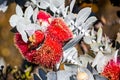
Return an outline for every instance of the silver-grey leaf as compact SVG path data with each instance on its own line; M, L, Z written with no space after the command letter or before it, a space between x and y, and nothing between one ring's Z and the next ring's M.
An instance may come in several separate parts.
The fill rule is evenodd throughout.
M2 11L4 13L8 8L7 1L6 0L1 4L0 5L0 11Z
M85 22L85 23L84 27L83 27L85 31L90 27L92 26L93 22L94 22L98 19L96 17L92 16L93 17L89 17Z
M85 21L89 16L91 12L91 8L87 7L82 9L81 9L78 14L76 18L76 22L75 25L80 26L80 23L81 25L84 21L85 23Z
M35 0L30 0L35 4L37 4L37 1Z
M37 20L38 9L37 7L34 11L33 16L33 21L36 22Z
M72 13L73 8L76 0L72 0L70 6L70 13Z
M21 35L24 42L27 42L28 40L27 35L24 28L27 26L21 23L18 23L17 28L18 31Z
M63 48L63 50L67 50L67 49L76 45L80 40L83 36L85 34L81 34L77 36L71 40L67 43L65 45Z
M50 3L49 3L45 0L41 0L39 7L39 8L43 9L47 9L50 5Z
M62 5L66 3L63 3L66 1L64 0L51 0L51 5L53 5L57 8L58 8Z
M77 72L78 68L78 65L70 64L65 64L64 67L65 70L68 71L72 71Z
M55 13L58 9L53 5L50 5L50 9L55 15Z
M17 15L22 17L23 16L23 12L20 6L18 4L16 7L16 13Z
M56 72L48 72L46 76L47 76L47 80L57 80L57 77Z
M58 71L57 74L57 80L70 80L70 76L75 75L77 73L70 71L60 70L62 71Z
M33 9L30 5L25 11L24 17L28 19L30 19L33 14Z
M9 20L11 27L15 27L17 24L19 20L19 16L15 15L12 15Z
M100 27L97 33L97 42L100 43L102 39L102 28Z
M65 62L65 60L70 59L68 60L72 59L76 59L78 55L77 56L77 51L75 47L72 47L68 49L63 52L63 58L62 62Z
M85 43L90 44L92 44L92 37L90 36L85 36L83 39Z

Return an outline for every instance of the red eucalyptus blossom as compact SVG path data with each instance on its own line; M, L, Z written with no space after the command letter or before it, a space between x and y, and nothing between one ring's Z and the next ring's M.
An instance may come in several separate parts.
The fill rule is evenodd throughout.
M40 10L37 16L37 19L41 22L43 22L44 21L49 23L49 18L52 16L50 14L42 10Z
M41 64L42 66L49 67L53 67L58 61L59 63L60 58L61 60L62 54L62 44L56 40L52 38L49 36L47 36L45 41L43 45L41 47L36 53L36 56L34 58L37 64Z
M57 39L63 42L67 41L73 37L72 31L71 31L65 22L64 22L62 18L55 18L51 23L47 30L47 33L52 36L52 37Z
M28 47L28 43L25 43L22 39L21 35L18 33L16 33L14 38L14 42L16 46L23 55L24 56L26 52L27 52L29 48Z
M113 61L115 60L110 60L106 66L105 67L102 73L102 75L106 77L110 80L120 80L120 58L119 56L117 62Z
M17 47L23 56L30 62L34 63L39 64L45 67L51 68L56 65L55 64L59 62L62 56L63 51L62 48L63 44L67 41L73 37L72 31L70 31L69 27L67 25L63 20L64 19L59 18L50 18L52 19L53 19L51 23L48 22L50 21L48 21L51 16L51 15L46 12L41 10L38 14L37 17L39 21L40 19L40 21L49 23L49 26L47 28L45 32L43 32L39 30L35 31L33 35L31 36L29 36L28 41L26 44L22 39L21 35L18 33L15 34L15 43Z

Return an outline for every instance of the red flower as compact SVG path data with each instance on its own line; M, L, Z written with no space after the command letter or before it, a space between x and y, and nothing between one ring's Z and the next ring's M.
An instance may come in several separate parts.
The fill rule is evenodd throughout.
M109 61L107 65L105 67L102 73L102 75L106 77L110 80L120 80L120 56L117 62L116 62L113 60Z
M49 36L47 36L45 41L43 45L41 47L36 53L36 56L34 58L37 64L41 64L43 66L51 68L58 62L59 62L60 58L61 60L62 54L62 44L55 40Z
M36 31L35 32L32 36L29 37L29 41L31 42L31 46L37 47L44 39L44 33L42 31L38 30Z
M63 42L67 41L73 37L72 31L70 31L69 27L67 25L63 20L64 19L59 18L55 18L51 23L47 30L47 34L51 35L50 36Z
M16 46L23 55L26 55L24 54L28 51L29 47L28 49L28 43L25 43L22 39L21 35L18 33L16 33L14 39L15 44Z
M33 63L39 64L45 67L51 68L56 65L55 64L59 62L62 56L62 45L63 45L65 41L67 41L73 37L72 31L70 31L70 30L63 20L64 19L59 18L55 18L51 23L49 23L49 19L51 16L50 14L46 13L47 12L41 10L38 14L37 16L38 20L45 22L48 22L50 26L47 27L47 29L46 33L43 33L43 32L39 30L35 31L35 33L31 36L29 38L27 43L25 43L22 39L21 35L18 32L15 36L15 43L17 47L20 51L23 56L29 61ZM43 42L42 46L38 46L42 43Z
M38 20L43 21L49 22L49 18L52 16L50 14L42 10L40 10L37 16Z

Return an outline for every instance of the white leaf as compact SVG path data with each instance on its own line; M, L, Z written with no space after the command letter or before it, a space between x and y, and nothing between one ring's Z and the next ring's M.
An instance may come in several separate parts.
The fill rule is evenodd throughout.
M67 6L63 12L62 12L64 17L66 17L69 6ZM64 5L64 7L65 7L65 6Z
M97 18L93 16L91 17L89 17L85 22L85 26L83 27L85 31L90 27L91 27L91 26L93 23L94 22L98 19Z
M26 24L25 30L28 35L29 36L33 35L35 31L35 24L28 24L27 26Z
M34 11L33 16L33 21L36 22L37 20L38 9L37 7Z
M102 61L101 60L104 56L101 51L99 51L96 56L92 64L92 67L95 67L98 63L98 62Z
M69 71L61 71L63 70L57 72L57 80L70 80L70 76L75 75L75 72Z
M16 13L17 15L22 17L23 16L23 12L20 6L18 4L16 7Z
M70 76L77 74L76 73L71 71L59 70L61 71L53 72L48 72L47 75L47 80L70 80Z
M100 44L95 42L91 44L90 43L91 50L95 51L93 52L98 52L99 50L99 48Z
M91 31L91 36L95 37L95 33L93 27Z
M12 15L10 18L9 22L10 22L11 27L15 27L17 25L19 18L20 17L16 15Z
M50 3L49 3L45 0L41 0L40 4L39 6L38 4L39 8L43 9L47 9L50 5Z
M51 5L53 5L57 8L58 8L62 5L63 5L65 0L51 0Z
M91 8L87 7L88 8L84 8L80 10L78 14L76 19L76 23L75 24L79 26L81 24L84 22L85 22L85 21L89 16L91 12Z
M35 0L30 0L35 4L37 4L37 1Z
M85 36L83 39L85 43L90 44L92 44L92 37L90 36Z
M50 10L54 13L58 10L54 5L50 5Z
M64 4L63 4L58 8L60 9L58 9L63 16L63 19L65 17L67 13L66 14L66 9Z
M27 35L25 31L25 29L26 25L19 23L18 23L17 27L17 31L21 34L23 41L26 42L28 41Z
M63 50L67 50L67 49L76 45L80 40L83 36L85 34L81 34L77 36L68 42L67 42L63 48Z
M7 1L5 1L1 4L0 5L0 11L1 11L5 12L7 9L8 8Z
M47 80L57 80L57 77L56 72L48 72L46 76L47 76Z
M76 0L72 0L71 4L70 5L70 13L72 13L73 8Z
M80 63L81 61L82 67L87 67L88 61L89 63L93 62L93 58L90 56L86 54L84 55L80 55L79 59Z
M102 39L102 28L100 27L97 33L97 42L100 43Z
M68 59L69 60L76 59L78 55L78 53L75 47L72 47L68 49L63 52L63 58L62 62L64 62Z
M24 17L28 19L30 19L33 14L33 9L30 5L25 11Z
M78 68L78 65L70 64L65 64L64 66L64 70L68 71L72 71L77 72Z
M118 52L120 50L116 50L114 53L114 60L117 64Z

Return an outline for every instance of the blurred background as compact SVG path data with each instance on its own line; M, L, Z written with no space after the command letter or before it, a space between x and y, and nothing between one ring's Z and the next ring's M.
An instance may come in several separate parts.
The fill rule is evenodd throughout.
M22 63L23 59L22 57L16 48L14 44L13 36L14 34L10 31L11 29L9 22L9 19L11 15L15 13L15 9L16 3L20 5L22 7L27 0L7 0L9 1L5 0L0 0L0 58L3 58L4 59L6 64L10 64L12 66L16 66L16 65L20 67ZM81 8L86 7L92 7L93 14L91 15L94 15L101 21L104 26L103 27L104 34L105 34L111 39L115 40L118 32L120 32L120 0L76 0L76 4L74 8L74 11L72 12L77 13ZM66 5L68 5L70 1L71 0L66 0ZM6 4L3 5L1 4L5 1L6 1ZM4 10L5 10L4 6L8 6L5 8L7 8L5 12Z

